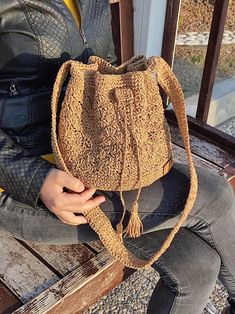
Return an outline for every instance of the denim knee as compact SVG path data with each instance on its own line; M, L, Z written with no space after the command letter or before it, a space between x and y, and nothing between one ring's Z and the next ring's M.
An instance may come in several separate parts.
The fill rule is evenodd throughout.
M171 279L171 284L175 286L179 285L184 287L189 286L195 283L206 281L211 278L211 280L218 276L221 260L219 254L209 245L197 235L186 228L180 228L180 229L168 250L151 266L159 272L161 276L165 276ZM126 245L132 252L140 257L149 258L160 248L169 233L170 229L166 229L145 234L138 238L123 238Z
M183 263L178 265L178 268L184 269L184 272L179 270L174 273L171 268L168 268L163 264L158 263L158 267L162 267L160 273L161 277L156 286L151 296L148 307L147 314L160 314L173 313L177 314L188 313L192 314L201 313L206 305L213 290L218 276L220 263L220 258L216 252L211 251L210 258L204 258L203 256L199 256L191 266Z
M220 267L221 263L221 259L216 251L210 248L210 253L204 256L204 255L199 256L195 260L194 264L189 265L182 263L182 265L178 265L179 269L176 273L173 273L162 264L162 265L157 261L158 266L157 268L159 272L163 281L170 291L176 295L180 295L185 298L200 297L207 295L209 296L213 289L219 274ZM159 267L161 270L159 271Z
M186 228L180 228L180 229L174 240L169 248L152 266L161 276L161 284L157 285L151 298L149 306L148 314L153 313L195 313L201 313L204 307L208 301L209 297L213 290L219 273L221 262L219 254L199 236ZM160 248L164 240L169 233L169 229L166 229L145 234L139 238L129 239L124 239L129 249L134 253L141 257L150 258L156 250Z
M224 176L221 176L217 174L217 178L218 176L221 180L220 191L220 196L226 199L227 199L231 204L235 197L234 191L231 184L229 182Z
M214 178L216 183L216 188L214 192L214 201L209 204L209 206L216 216L215 219L216 220L221 216L227 213L231 208L231 207L235 200L235 195L233 189L231 185L226 179L226 178L216 174ZM235 212L235 208L234 206L234 210Z
M224 214L227 209L231 207L231 206L234 201L234 193L232 187L229 183L224 177L212 172L211 170L201 169L203 168L197 168L198 180L198 194L193 208L189 216L195 218L200 218L204 221L209 225L215 221L219 217ZM186 226L189 227L195 223L194 219Z

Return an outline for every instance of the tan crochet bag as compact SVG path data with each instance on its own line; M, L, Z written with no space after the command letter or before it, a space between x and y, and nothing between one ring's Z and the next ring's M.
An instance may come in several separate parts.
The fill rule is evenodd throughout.
M142 56L135 56L120 66L116 67L96 56L91 56L87 65L76 61L68 61L64 63L58 73L54 87L52 99L52 146L58 168L78 178L88 187L104 190L120 191L120 196L123 206L123 216L115 231L107 217L99 207L88 211L84 215L91 226L99 236L102 242L112 255L125 265L136 269L148 267L162 255L168 247L192 208L196 198L198 185L197 176L193 162L190 147L187 119L183 94L180 86L175 76L166 62L160 57L152 57L148 59ZM141 187L149 185L169 172L173 164L172 146L169 127L165 118L158 82L172 101L186 150L191 178L189 195L184 208L176 225L171 231L160 249L148 260L141 259L133 255L124 245L122 236L139 237L142 232L143 226L138 214L138 201L141 191ZM126 209L125 202L121 191L136 190L136 199L131 209L131 216L127 228L123 230L122 223ZM57 117L58 103L63 83L67 77L69 72L71 76L69 80L59 116L58 135L57 134Z

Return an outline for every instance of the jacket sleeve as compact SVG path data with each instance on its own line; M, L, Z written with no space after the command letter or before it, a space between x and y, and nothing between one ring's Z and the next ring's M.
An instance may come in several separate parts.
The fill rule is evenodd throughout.
M4 189L8 193L16 200L24 203L28 204L33 207L36 208L39 197L41 187L47 175L54 165L40 157L36 157L32 155L26 150L22 148L13 142L11 138L0 128L0 187Z

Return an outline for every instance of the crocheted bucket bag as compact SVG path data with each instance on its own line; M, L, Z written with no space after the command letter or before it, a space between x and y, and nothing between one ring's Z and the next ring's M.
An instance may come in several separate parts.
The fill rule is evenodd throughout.
M90 225L98 235L104 245L114 257L129 267L137 269L150 267L167 249L192 208L196 198L198 186L196 170L193 163L190 146L188 127L183 94L179 83L167 63L160 57L151 57L147 59L143 56L136 56L116 68L103 59L95 56L91 56L87 65L77 61L68 61L63 64L58 73L54 86L52 98L52 145L57 167L81 180L86 187L90 187L100 190L120 191L120 196L123 206L123 215L115 231L104 212L98 207L83 213ZM124 245L122 236L139 237L143 230L143 225L138 214L138 201L142 187L147 186L168 173L173 164L173 157L170 130L164 115L164 110L159 90L159 84L169 97L173 105L186 151L190 174L190 188L187 200L178 221L167 237L162 246L150 259L141 259L132 254ZM126 209L125 201L121 191L136 190L136 198L131 207L131 215L127 226L124 231L122 223ZM58 105L62 87L69 73L70 74L64 98L62 102L58 120L57 117Z

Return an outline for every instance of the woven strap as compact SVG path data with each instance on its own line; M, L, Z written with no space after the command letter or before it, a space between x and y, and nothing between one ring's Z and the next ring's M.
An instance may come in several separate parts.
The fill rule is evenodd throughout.
M65 164L59 148L57 137L57 113L59 100L63 84L64 84L65 79L66 79L71 67L72 61L68 61L64 63L63 63L57 75L57 76L53 89L51 105L52 119L51 124L52 122L51 129L51 139L53 151L56 163L59 168L63 170L67 173L70 173L68 169Z
M125 246L113 228L109 220L103 211L99 207L83 212L93 230L98 234L101 241L108 250L110 254L123 263L124 265L135 269L148 268L165 252L170 245L174 237L186 219L193 206L196 199L197 191L198 187L196 171L193 162L190 147L188 127L183 94L179 83L167 63L161 57L153 57L149 58L148 62L152 70L156 72L158 81L173 103L174 108L181 133L186 151L190 173L190 188L187 200L184 209L181 213L178 221L175 226L170 232L160 249L156 252L153 255L149 260L145 259L141 259L132 254ZM71 62L66 62L62 67L58 73L54 87L52 99L52 144L54 152L57 156L56 156L59 167L69 173L59 149L56 132L56 114L59 97L62 86L71 65Z

